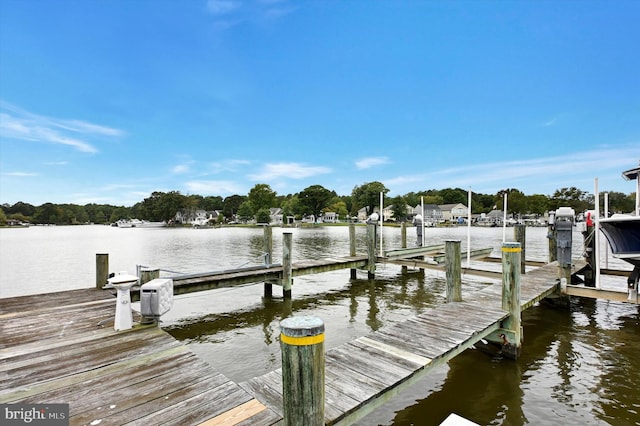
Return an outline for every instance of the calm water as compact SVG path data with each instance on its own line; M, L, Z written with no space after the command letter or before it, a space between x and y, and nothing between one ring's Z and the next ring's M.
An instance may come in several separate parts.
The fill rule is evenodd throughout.
M521 425L525 424L640 425L640 359L639 310L637 306L573 298L569 309L554 309L542 306L525 311L523 356L516 362L493 358L474 350L465 352L362 420L360 425L437 425L452 411L481 424ZM163 327L227 376L237 383L280 367L279 321L289 315L315 315L325 320L327 349L353 339L380 327L422 312L444 298L444 273L432 271L403 273L398 266L379 265L375 280L368 281L365 274L351 281L346 270L295 279L292 301L283 301L278 287L274 287L274 300L263 300L261 284L179 296L172 311L163 318ZM102 226L76 227L34 227L26 229L0 229L0 297L91 287L95 280L95 253L110 253L110 270L134 272L137 264L182 272L212 271L262 263L262 229L121 229ZM348 227L293 229L293 260L348 254ZM527 228L527 259L547 260L546 228ZM492 247L496 256L500 253L502 229L472 228L472 248ZM428 243L440 243L447 239L460 239L466 249L466 228L426 229ZM400 247L400 229L386 227L382 238L386 249ZM282 230L274 227L274 262L280 261ZM357 227L358 252L364 252L365 227ZM491 282L487 279L464 276L463 280L481 287ZM580 256L582 240L579 234L574 235L574 256ZM608 266L629 269L628 265L611 260ZM416 235L409 229L409 241ZM508 241L514 232L507 229Z

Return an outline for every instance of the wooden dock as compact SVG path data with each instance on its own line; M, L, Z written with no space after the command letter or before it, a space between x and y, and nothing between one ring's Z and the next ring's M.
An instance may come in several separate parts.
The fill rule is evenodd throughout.
M262 282L276 282L283 279L284 267L280 264L273 264L268 266L257 266L228 270L180 275L172 277L174 284L174 294L178 295L194 292ZM358 256L353 256L326 258L319 260L309 260L292 263L292 278L313 274L344 269L358 269L363 267L368 263L368 258L365 254ZM139 287L134 287L131 291L133 301L138 299Z
M0 403L70 403L70 424L131 425L165 424L186 425L271 425L282 421L282 373L278 370L239 384L234 383L158 327L137 325L132 330L116 332L112 328L116 299L110 291L92 289L0 299ZM419 315L385 327L345 344L325 351L325 424L347 424L363 417L437 366L441 365L485 338L495 338L509 314L501 309L502 285L496 284L463 292L463 302L443 303ZM524 310L558 290L558 265L554 263L529 270L521 276L520 309ZM369 261L363 256L298 263L294 275L322 272L329 268L339 269L363 266ZM217 278L221 284L239 279L254 282L264 279L262 267L251 271L232 271L239 275L230 279L225 271ZM189 290L194 291L201 284L195 283Z
M502 285L494 284L485 289L462 295L465 301L443 304L428 310L422 314L399 323L387 326L351 342L325 351L325 423L329 425L353 422L369 413L407 386L418 380L431 369L446 362L484 338L500 330L502 322L509 314L501 309ZM539 268L521 277L521 310L525 310L557 290L557 265L553 263ZM282 373L280 369L239 384L254 395L258 400L275 412L282 416Z
M217 371L168 334L155 326L137 326L127 331L115 332L112 327L115 308L115 298L109 291L89 290L76 290L50 294L0 299L0 403L70 403L70 425L135 425L168 424L176 425L221 424L269 425L279 420L280 416L259 402L246 391Z

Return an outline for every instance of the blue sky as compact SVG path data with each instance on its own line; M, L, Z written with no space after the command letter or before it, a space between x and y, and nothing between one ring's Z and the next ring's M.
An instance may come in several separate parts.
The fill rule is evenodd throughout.
M366 182L381 181L392 196L429 189L459 187L489 194L514 187L528 194L552 194L556 189L574 186L592 193L596 177L601 191L634 192L635 184L623 180L620 172L637 166L640 159L640 1L453 1L123 0L0 0L0 203L103 203L130 206L157 191L219 196L244 195L257 183L265 183L282 196L318 184L344 195Z

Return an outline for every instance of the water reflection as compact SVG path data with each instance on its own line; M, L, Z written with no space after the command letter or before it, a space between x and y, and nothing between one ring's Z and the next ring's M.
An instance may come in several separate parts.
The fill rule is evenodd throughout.
M469 350L449 362L445 378L439 383L424 381L423 386L417 385L410 390L411 395L401 395L397 398L406 403L408 407L398 408L390 404L358 424L378 424L376 418L390 417L384 424L403 425L416 424L416 419L421 419L420 424L437 425L453 411L479 424L512 425L537 424L640 425L640 405L638 397L640 343L637 331L640 324L637 306L626 305L583 299L573 299L568 309L562 309L539 306L526 311L523 317L524 335L525 339L521 358L516 362L489 357L480 351ZM427 396L410 404L411 396L418 397L421 393Z

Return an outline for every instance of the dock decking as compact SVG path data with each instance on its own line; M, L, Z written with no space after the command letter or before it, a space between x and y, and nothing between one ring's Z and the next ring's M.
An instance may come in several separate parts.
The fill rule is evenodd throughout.
M0 403L25 403L62 402L70 404L70 424L120 424L145 425L158 423L179 425L220 424L270 425L282 421L282 388L281 369L239 384L232 382L162 330L152 326L137 326L128 331L114 332L112 326L116 298L108 291L92 290L73 290L59 293L0 299ZM325 352L325 420L327 424L348 423L364 416L435 367L446 362L488 335L497 331L508 314L501 309L501 284L495 284L463 294L463 302L441 304L419 315L385 327ZM555 263L540 267L521 276L521 310L526 309L557 290L557 267Z
M108 291L76 290L52 294L0 299L0 403L70 403L70 425L118 425L122 424L141 425L159 424L196 425L206 421L210 424L246 424L269 425L281 418L255 399L247 392L200 359L185 346L157 327L140 325L129 331L115 332L112 326L116 300Z
M465 301L439 305L405 321L390 325L338 347L327 350L325 357L325 424L348 423L364 416L401 390L405 384L413 383L430 369L442 364L500 328L500 323L509 315L501 309L501 285L495 284L482 290L462 295ZM539 268L521 277L521 310L527 309L557 289L557 264L553 263ZM239 384L264 404L282 416L282 375L280 369Z

